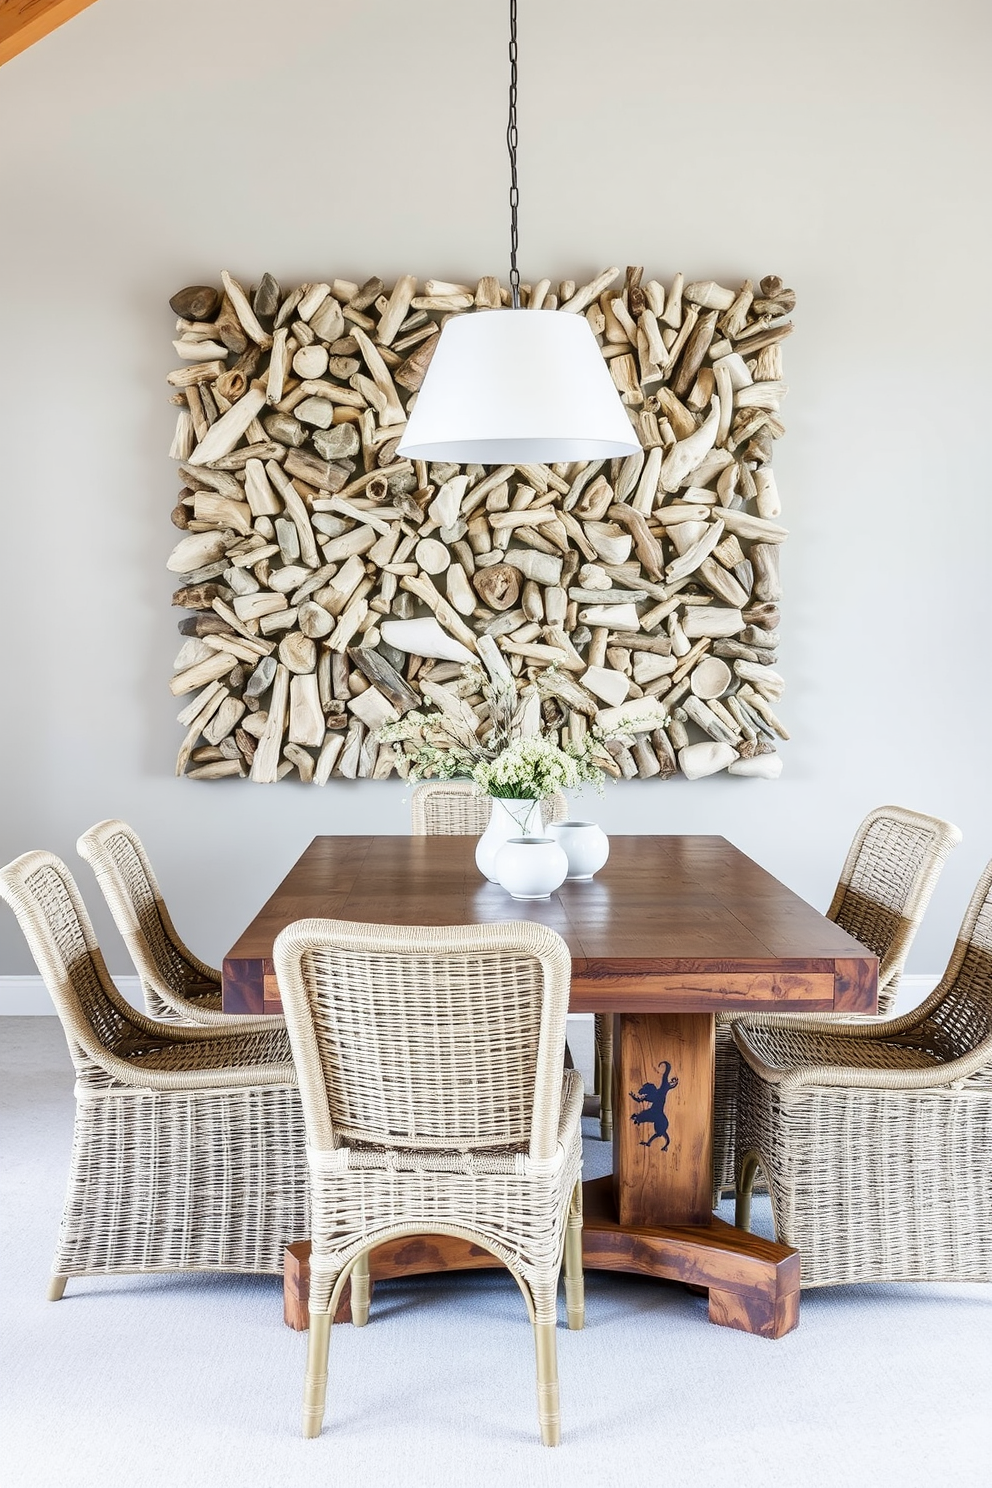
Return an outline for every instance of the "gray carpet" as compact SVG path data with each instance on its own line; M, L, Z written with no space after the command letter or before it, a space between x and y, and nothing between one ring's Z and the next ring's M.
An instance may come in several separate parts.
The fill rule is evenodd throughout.
M333 1331L328 1415L322 1439L305 1443L298 1434L305 1340L282 1326L279 1281L225 1276L70 1281L63 1303L44 1301L72 1127L72 1075L56 1018L0 1018L2 1043L3 1197L4 1477L15 1488L290 1488L335 1482L353 1488L515 1488L519 1485L613 1488L714 1488L723 1482L749 1488L986 1488L992 1481L992 1289L976 1286L862 1286L806 1294L799 1331L776 1343L708 1325L704 1298L633 1277L588 1274L586 1331L558 1331L564 1445L551 1451L538 1443L530 1331L516 1286L497 1272L379 1284L369 1329ZM588 1141L587 1175L602 1172L610 1156L598 1141Z

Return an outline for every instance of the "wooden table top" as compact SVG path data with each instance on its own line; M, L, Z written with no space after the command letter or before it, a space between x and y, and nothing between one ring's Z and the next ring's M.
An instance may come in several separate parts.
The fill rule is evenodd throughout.
M869 951L720 836L613 836L609 861L591 882L565 883L548 901L518 901L480 876L474 861L474 837L323 836L315 839L224 960L224 1008L229 1011L277 1011L279 1004L272 974L272 945L280 930L296 919L315 917L410 925L446 925L528 919L549 925L564 937L573 958L572 1011L712 1011L727 1008L871 1012L876 1008L877 961Z

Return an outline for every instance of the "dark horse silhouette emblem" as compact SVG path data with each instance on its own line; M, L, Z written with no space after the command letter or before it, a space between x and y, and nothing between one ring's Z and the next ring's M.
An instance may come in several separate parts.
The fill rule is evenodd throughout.
M646 1140L641 1140L639 1144L648 1147L658 1138L663 1138L662 1152L670 1147L669 1121L665 1111L665 1105L669 1091L679 1084L678 1077L671 1078L671 1063L666 1061L656 1067L662 1074L661 1082L657 1085L645 1083L636 1094L631 1092L630 1097L633 1101L644 1103L646 1108L632 1114L630 1119L637 1126L648 1124L654 1125L654 1134Z

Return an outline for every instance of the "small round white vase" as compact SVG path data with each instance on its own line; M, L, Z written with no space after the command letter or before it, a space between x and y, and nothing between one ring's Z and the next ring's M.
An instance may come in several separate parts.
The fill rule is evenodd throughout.
M565 853L568 863L567 879L572 880L589 880L606 862L610 853L609 839L600 826L592 822L568 820L551 824L546 829L547 835L553 837Z
M489 825L478 842L475 853L476 864L480 872L492 882L498 882L494 866L496 854L508 839L543 832L539 803L535 800L493 797Z
M547 899L565 880L568 870L568 860L564 852L551 837L514 837L505 842L496 854L495 867L498 882L513 898L522 900Z

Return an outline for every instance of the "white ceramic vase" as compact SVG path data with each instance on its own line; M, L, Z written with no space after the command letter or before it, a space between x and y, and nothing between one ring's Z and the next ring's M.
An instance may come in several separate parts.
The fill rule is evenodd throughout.
M495 869L498 883L515 899L523 900L546 899L564 882L568 871L568 858L551 836L512 837L502 844L495 857Z
M546 834L554 839L565 853L568 863L567 879L572 880L589 880L606 862L610 853L609 839L601 827L594 822L568 820L551 824L546 829Z
M544 833L539 802L535 800L516 799L494 797L489 824L478 842L475 854L478 870L492 882L498 882L494 864L497 852L509 838Z

